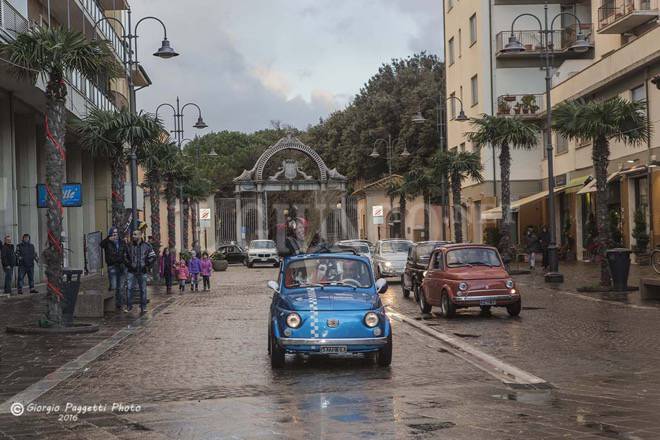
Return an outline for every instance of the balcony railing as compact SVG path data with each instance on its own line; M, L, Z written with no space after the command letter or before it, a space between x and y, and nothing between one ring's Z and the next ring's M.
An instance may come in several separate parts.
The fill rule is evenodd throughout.
M543 41L539 30L518 30L513 32L514 36L521 42L526 51L510 54L501 52L509 41L511 31L502 31L497 34L496 41L496 47L498 56L518 56L537 55L543 52ZM577 35L576 25L566 26L566 28L552 31L550 38L550 43L552 43L552 53L557 54L566 53L571 46L576 41ZM590 44L593 45L593 39L592 35L593 25L590 23L582 23L580 29L582 33Z
M527 118L538 118L545 110L545 95L541 94L519 94L513 95L512 94L499 96L497 102L497 115L504 116L513 116Z
M24 17L6 0L0 0L0 28L8 38L13 39L17 34L28 31L28 20Z
M620 24L619 29L615 29L613 33L624 32L649 21L658 16L659 10L658 0L603 0L598 10L598 30L602 31L613 25Z
M126 48L121 38L117 33L109 20L104 20L98 24L97 28L110 43L115 50L120 60L123 61ZM106 17L103 11L99 6L96 0L78 0L95 23Z

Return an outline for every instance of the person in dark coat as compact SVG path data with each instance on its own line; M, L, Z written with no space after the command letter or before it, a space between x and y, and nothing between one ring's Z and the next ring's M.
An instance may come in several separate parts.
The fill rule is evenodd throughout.
M539 239L537 235L531 226L527 230L525 237L525 244L526 252L528 255L528 259L531 270L535 269L535 258L536 254L540 249Z
M30 289L30 293L38 293L34 285L34 266L36 261L38 263L39 259L35 249L34 245L30 242L31 238L29 234L23 234L21 243L17 247L18 271L18 293L22 295L22 291L25 275L27 275Z
M17 259L14 245L12 243L12 239L10 235L5 235L2 247L0 254L1 254L1 263L4 273L4 293L9 294L11 293L11 286L14 270L17 264Z
M549 258L548 249L550 240L550 236L548 227L544 225L541 229L539 236L539 241L542 254L543 262L543 268L546 269L549 267Z
M137 230L132 233L132 238L131 242L127 247L124 253L124 263L128 271L127 278L128 294L127 307L125 311L130 312L132 309L132 296L133 290L136 284L140 291L140 314L146 313L147 295L147 274L152 267L157 257L156 253L150 245L143 240L143 236L141 230Z
M104 252L106 264L107 264L110 290L115 291L115 303L117 311L121 310L123 303L124 295L122 290L125 274L124 255L126 246L119 236L119 230L114 226L109 229L107 237L101 242L101 246Z

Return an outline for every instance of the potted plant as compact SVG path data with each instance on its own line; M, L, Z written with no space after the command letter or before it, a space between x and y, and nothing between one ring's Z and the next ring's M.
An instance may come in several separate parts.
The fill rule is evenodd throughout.
M521 113L522 107L523 107L521 102L517 102L513 108L515 114L518 115Z
M535 95L531 94L526 94L528 95L525 95L521 98L522 110L524 114L529 114L531 110L532 114L533 113L539 108L536 104L536 99Z
M498 115L509 115L511 110L511 108L508 103L506 99L499 99L498 102Z
M212 265L214 271L226 271L228 267L228 262L225 255L220 252L216 252L211 255Z
M635 240L635 245L633 248L636 258L637 263L641 265L649 265L649 256L647 252L648 246L650 239L647 229L646 217L643 211L638 209L635 213L634 218L634 227L632 232L632 236Z

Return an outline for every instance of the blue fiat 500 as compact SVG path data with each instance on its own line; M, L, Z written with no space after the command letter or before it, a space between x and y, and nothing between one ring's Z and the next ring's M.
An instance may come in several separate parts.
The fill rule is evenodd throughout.
M348 254L328 253L300 255L286 258L281 265L278 281L269 281L268 285L274 292L270 310L268 345L272 368L284 367L286 353L320 354L325 355L343 353L362 353L375 357L380 366L390 366L392 355L392 338L390 322L379 296L387 290L387 282L383 279L375 280L368 257Z

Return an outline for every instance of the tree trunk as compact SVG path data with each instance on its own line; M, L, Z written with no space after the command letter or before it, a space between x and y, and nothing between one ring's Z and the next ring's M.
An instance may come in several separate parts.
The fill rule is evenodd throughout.
M401 238L406 239L406 214L407 202L405 194L401 193L399 201L400 218Z
M176 188L174 182L169 178L166 183L165 193L167 208L167 216L168 238L168 246L171 248L175 248L176 244Z
M150 205L151 209L151 217L150 215L152 234L153 240L157 247L156 252L160 251L161 243L160 207L160 195L161 177L158 172L151 172L148 176Z
M455 236L455 243L463 243L462 218L461 193L461 181L460 176L452 175L451 178L451 185L453 201L453 212Z
M596 221L598 234L597 243L597 255L600 260L601 270L601 286L608 287L611 285L610 275L606 258L606 251L610 245L610 240L608 224L608 205L609 193L608 189L607 178L609 159L609 142L605 137L595 139L593 144L592 157L596 180Z
M430 217L429 213L430 209L430 199L429 194L423 192L424 204L424 240L430 240Z
M47 286L47 298L48 302L45 317L46 325L62 326L63 286L62 280L63 268L63 246L61 242L63 225L62 188L64 182L66 154L65 148L66 110L65 106L67 90L61 74L53 73L49 78L46 91L46 139L45 146L46 162L45 167L47 194L47 226L48 244L43 253L44 261L46 266Z
M191 222L192 238L193 248L195 247L197 240L197 217L198 213L197 206L197 202L193 201L191 201L190 214L191 212Z
M126 211L124 201L126 174L126 166L125 157L121 156L111 161L111 211L112 225L118 228L120 235L123 236Z
M182 249L186 250L189 249L189 217L190 205L189 200L186 196L181 199L181 204L183 212L182 213L182 222L183 220L182 229L183 233L182 242Z
M510 150L508 144L502 144L499 157L501 176L501 202L502 220L500 226L500 231L501 237L498 247L503 258L506 262L511 260L511 229L510 194L510 175L511 159Z

